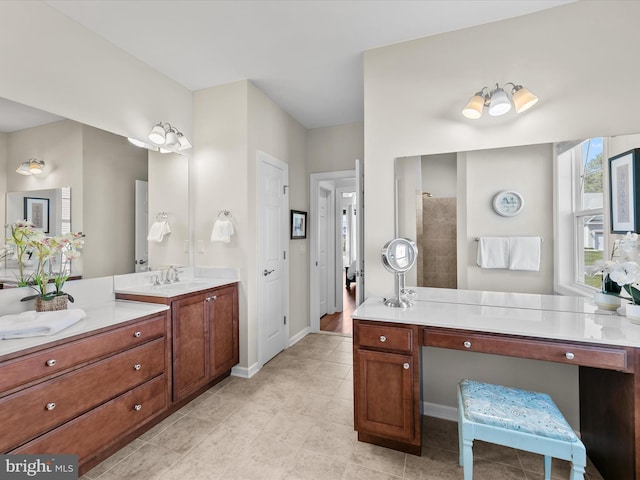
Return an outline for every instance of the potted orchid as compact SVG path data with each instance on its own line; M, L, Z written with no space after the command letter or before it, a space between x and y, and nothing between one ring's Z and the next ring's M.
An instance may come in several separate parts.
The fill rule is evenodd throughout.
M630 297L631 303L626 305L625 309L627 317L633 320L640 320L640 286L637 281L640 281L640 268L638 264L634 259L637 252L636 246L638 238L638 234L629 232L619 241L620 257L620 261L613 266L609 274L610 279L625 290Z
M586 267L586 273L593 277L597 275L601 275L601 287L600 291L594 294L594 301L599 308L606 310L615 310L620 306L621 302L619 295L621 291L621 287L611 279L610 275L614 270L617 264L614 260L597 260L593 266Z
M22 220L12 226L12 237L6 241L15 245L17 250L19 277L19 285L33 287L37 293L23 298L22 301L36 300L36 311L67 309L67 301L74 302L73 297L64 291L63 287L70 274L70 262L80 256L80 251L84 242L82 233L67 233L51 237L47 237L42 231L35 229L32 223ZM22 267L22 257L29 248L37 262L34 271L29 275L25 277ZM57 263L57 267L53 266Z

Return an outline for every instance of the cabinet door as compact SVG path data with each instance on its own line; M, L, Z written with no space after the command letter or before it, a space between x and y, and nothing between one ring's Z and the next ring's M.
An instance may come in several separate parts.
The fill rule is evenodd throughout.
M206 308L208 294L199 294L172 302L173 350L173 398L176 402L208 381L207 355L208 334Z
M357 349L354 366L357 370L354 380L355 393L357 397L356 428L359 432L401 441L414 441L415 425L414 416L413 371L415 367L412 355L406 355Z
M238 315L237 286L232 286L215 290L211 296L211 300L208 304L209 313L210 349L209 357L210 365L210 377L214 378L230 369L239 362Z

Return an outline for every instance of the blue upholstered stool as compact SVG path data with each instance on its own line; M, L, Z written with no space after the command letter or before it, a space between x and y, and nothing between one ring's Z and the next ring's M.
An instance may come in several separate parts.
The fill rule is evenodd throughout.
M472 446L475 439L544 455L545 480L551 480L551 457L572 461L571 480L583 480L586 463L586 454L584 446L548 395L474 381L466 379L458 384L458 405L459 463L464 467L464 480L472 480L473 472L473 459Z

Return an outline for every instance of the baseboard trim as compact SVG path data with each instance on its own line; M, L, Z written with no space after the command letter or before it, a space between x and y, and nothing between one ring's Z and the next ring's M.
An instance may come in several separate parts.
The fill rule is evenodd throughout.
M311 333L310 327L307 327L289 339L288 342L287 348L288 348L294 345L301 340L310 333Z
M435 404L427 402L423 402L423 415L437 418L452 421L457 422L457 408L443 405Z
M248 368L244 367L236 366L232 367L231 374L233 376L248 379L257 373L261 368L257 362Z

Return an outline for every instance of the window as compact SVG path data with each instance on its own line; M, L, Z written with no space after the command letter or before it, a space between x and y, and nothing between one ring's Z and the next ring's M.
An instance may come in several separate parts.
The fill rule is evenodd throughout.
M556 198L557 255L556 290L560 293L586 293L600 287L602 279L598 276L592 277L586 273L586 267L592 265L597 260L608 257L608 238L606 234L609 230L605 191L606 172L604 168L606 155L606 146L603 138L598 137L582 141L556 145Z

